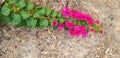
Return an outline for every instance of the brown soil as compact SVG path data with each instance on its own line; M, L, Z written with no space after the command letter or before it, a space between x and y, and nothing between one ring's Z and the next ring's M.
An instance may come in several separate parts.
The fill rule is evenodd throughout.
M96 34L90 33L90 35L86 38L78 37L80 38L75 38L68 35L66 31L53 30L52 28L30 28L24 27L18 28L11 26L0 25L0 58L120 58L120 23L119 25L120 19L119 21L120 15L120 0L68 0L70 4L68 4L70 8L83 11L83 12L91 14L94 17L92 18L98 19L100 20L103 26L104 32L104 34ZM57 2L57 0L31 0L31 1L35 2L36 5L39 5L43 7L48 7L54 10L59 11L65 6L67 2L66 2L67 0L61 0L63 2Z

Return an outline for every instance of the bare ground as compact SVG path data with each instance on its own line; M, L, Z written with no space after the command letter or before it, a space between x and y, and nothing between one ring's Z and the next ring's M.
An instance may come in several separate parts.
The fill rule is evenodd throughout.
M120 58L120 23L119 25L120 19L120 0L81 0L69 0L69 7L73 9L80 10L87 13L91 14L94 17L92 18L98 19L100 20L103 26L104 32L104 34L94 34L90 33L89 37L85 38L79 37L80 38L75 38L68 35L66 31L53 30L52 28L33 28L33 29L25 27L17 28L12 26L8 26L0 25L0 58ZM58 2L55 0L34 0L35 4L38 5L45 7L48 7L54 10L59 11L61 10L66 3L67 0L61 1L63 2Z

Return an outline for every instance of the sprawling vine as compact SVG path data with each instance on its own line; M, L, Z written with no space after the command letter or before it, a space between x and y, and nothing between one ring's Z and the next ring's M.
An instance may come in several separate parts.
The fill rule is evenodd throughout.
M69 34L73 36L78 36L83 35L81 36L86 37L90 31L96 33L102 33L102 29L98 20L96 21L94 21L92 17L88 14L86 14L82 12L74 10L71 10L69 7L65 6L65 8L60 12L55 11L50 9L51 8L46 8L38 6L35 6L33 2L22 0L7 0L7 2L6 0L2 6L0 6L0 22L3 22L8 25L11 25L19 27L23 26L27 26L31 28L38 27L55 27L59 29L60 30L64 29L67 30L68 30ZM70 17L70 19L68 18L65 17Z

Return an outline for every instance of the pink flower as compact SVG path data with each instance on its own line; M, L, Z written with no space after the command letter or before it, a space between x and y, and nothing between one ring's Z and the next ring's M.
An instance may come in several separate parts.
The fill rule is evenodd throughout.
M74 15L74 19L75 18L78 20L82 20L80 19L84 20L84 13L83 13L79 11L80 12L76 12Z
M100 23L99 20L96 20L95 23L98 24Z
M74 17L74 15L78 12L74 10L73 9L70 13L71 15L70 16Z
M93 29L90 29L91 32L96 33L96 30L92 28Z
M60 24L58 27L58 29L62 30L63 28L64 30L64 24Z
M77 30L69 30L69 34L72 36L79 37L80 36L80 32Z
M94 32L95 34L96 30L92 28L91 30L90 26L91 28L91 26L93 23L98 24L99 24L99 21L98 20L94 21L94 20L90 14L87 14L80 11L72 10L68 7L67 6L63 8L65 9L62 10L62 15L65 16L71 17L75 19L77 20L75 21L83 20L87 22L91 32ZM69 28L69 34L73 36L77 36L77 37L81 35L84 37L87 37L88 36L87 27L85 26L75 25L74 23L70 22L66 21L68 22L65 22L65 27L68 28ZM63 23L62 25L61 23L58 27L58 29L63 29L64 27ZM103 32L104 31L100 31L101 35Z
M57 21L53 21L52 24L52 26L57 26L58 24L58 22Z
M100 34L103 34L103 31L101 29Z
M84 16L84 20L85 18L87 22L90 26L91 25L93 24L93 19L89 14L85 14Z
M70 8L66 6L66 8L65 6L63 10L62 11L62 15L65 16L70 16L70 12L71 12Z
M88 33L87 32L83 32L82 35L85 39L88 35Z
M66 27L70 29L74 28L75 25L71 22L65 22Z
M76 35L75 34L74 30L69 30L69 34L72 36Z
M82 26L75 26L73 30L69 30L69 34L73 36L79 37L81 34L84 38L85 37L89 34L86 32L87 28L88 27Z
M93 18L88 14L83 14L85 13L78 11L80 12L74 12L73 18L77 19L78 20L84 20L90 25L94 24L93 23Z

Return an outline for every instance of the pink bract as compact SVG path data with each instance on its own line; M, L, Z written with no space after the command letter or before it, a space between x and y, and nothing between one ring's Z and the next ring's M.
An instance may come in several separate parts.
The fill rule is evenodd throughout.
M80 33L76 30L69 30L69 34L72 36L79 37L80 35Z
M87 37L88 33L86 32L87 28L88 27L82 26L75 26L73 30L69 30L69 34L73 36L79 37L81 34L83 37Z
M78 20L84 20L84 14L83 13L79 11L80 12L76 12L73 17L74 18Z
M64 30L64 24L60 24L58 27L58 29L62 30L63 28Z
M93 26L91 25L95 23L95 24L99 24L99 21L98 20L94 21L94 20L90 14L87 14L80 11L72 10L67 6L63 8L65 9L62 10L62 14L65 18L65 16L73 18L77 21L74 22L81 20L83 20L87 22L88 26L81 26L81 25L77 23L76 25L72 22L66 21L65 24L66 28L70 29L69 30L68 33L73 36L79 37L81 34L83 37L87 37L88 35L87 28L89 28L91 32L94 32L95 34L96 30L89 27ZM65 25L59 25L58 27L59 29L63 29L64 27L63 26ZM103 32L104 31L100 31L101 35ZM73 21L74 21L74 20L73 19Z
M83 20L87 21L88 24L92 25L93 23L93 18L88 14L86 14L80 11L70 10L70 8L66 6L62 11L62 15L65 16L70 16L76 19L77 20Z
M71 12L70 8L66 6L66 8L65 6L63 10L62 11L62 15L65 16L70 16L70 12Z
M70 29L73 29L75 25L71 22L65 22L66 27Z
M96 33L96 30L92 28L89 30L94 33Z
M93 24L93 19L89 14L85 14L84 17L85 20L86 18L87 23L91 25Z
M82 35L83 37L87 37L88 35L88 33L87 32L83 32Z
M58 22L57 21L53 21L52 24L52 26L57 26L58 24Z
M98 24L99 24L99 20L96 20L95 23Z
M100 34L103 34L103 31L101 29Z
M74 15L78 12L74 10L73 9L70 13L70 16L73 17L74 17Z

